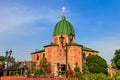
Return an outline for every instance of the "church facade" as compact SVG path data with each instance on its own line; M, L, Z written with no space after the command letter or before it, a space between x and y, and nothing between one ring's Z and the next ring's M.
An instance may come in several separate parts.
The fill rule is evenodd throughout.
M39 66L40 61L44 56L50 64L51 69L51 73L53 73L55 77L56 75L57 77L58 73L64 73L66 70L66 66L68 71L69 70L72 70L73 72L76 65L80 67L80 71L82 74L82 67L83 63L88 55L97 55L98 53L98 51L92 49L84 46L84 45L79 44L75 42L75 33L74 28L70 22L66 20L66 18L64 14L62 15L62 19L56 24L53 32L52 43L49 44L44 46L44 48L40 50L36 51L32 53L31 54L32 58L32 62L36 63L35 64L35 67ZM72 35L72 39L70 35L70 33ZM62 42L61 40L62 38Z

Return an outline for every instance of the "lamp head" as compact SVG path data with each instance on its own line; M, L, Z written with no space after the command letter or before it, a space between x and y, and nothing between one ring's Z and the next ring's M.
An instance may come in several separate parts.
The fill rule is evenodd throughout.
M73 39L73 35L74 36L71 32L69 35L70 43Z

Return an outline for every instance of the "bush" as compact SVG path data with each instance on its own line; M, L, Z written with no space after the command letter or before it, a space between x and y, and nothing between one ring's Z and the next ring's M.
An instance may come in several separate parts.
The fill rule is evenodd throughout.
M80 72L76 72L75 71L74 76L78 78L78 80L82 79L81 78Z
M102 73L97 74L95 73L96 74L91 73L87 73L83 75L82 76L82 80L111 80L109 77Z
M120 76L117 76L117 80L120 80Z
M10 74L13 76L19 76L19 73L15 71Z
M46 74L42 71L44 70L38 69L37 68L33 70L34 75L39 76L37 75L42 75Z
M76 66L74 69L75 72L80 72L80 70L79 66Z

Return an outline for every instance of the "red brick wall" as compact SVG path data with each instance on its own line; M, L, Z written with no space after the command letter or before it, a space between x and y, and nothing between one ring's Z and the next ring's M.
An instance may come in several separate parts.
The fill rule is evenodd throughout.
M19 77L15 76L3 76L2 75L1 80L77 80L77 78L33 78L21 77L17 76Z

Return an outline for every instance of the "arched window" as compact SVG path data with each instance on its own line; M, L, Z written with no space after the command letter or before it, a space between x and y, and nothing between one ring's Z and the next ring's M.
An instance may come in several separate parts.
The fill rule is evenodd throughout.
M88 54L91 55L91 53Z
M82 58L85 59L86 59L85 53L82 53Z
M44 59L45 55L43 52L43 57Z
M37 55L36 58L36 60L39 60L39 55Z
M60 48L60 56L62 56L62 50Z
M66 56L66 49L64 49L64 56Z

